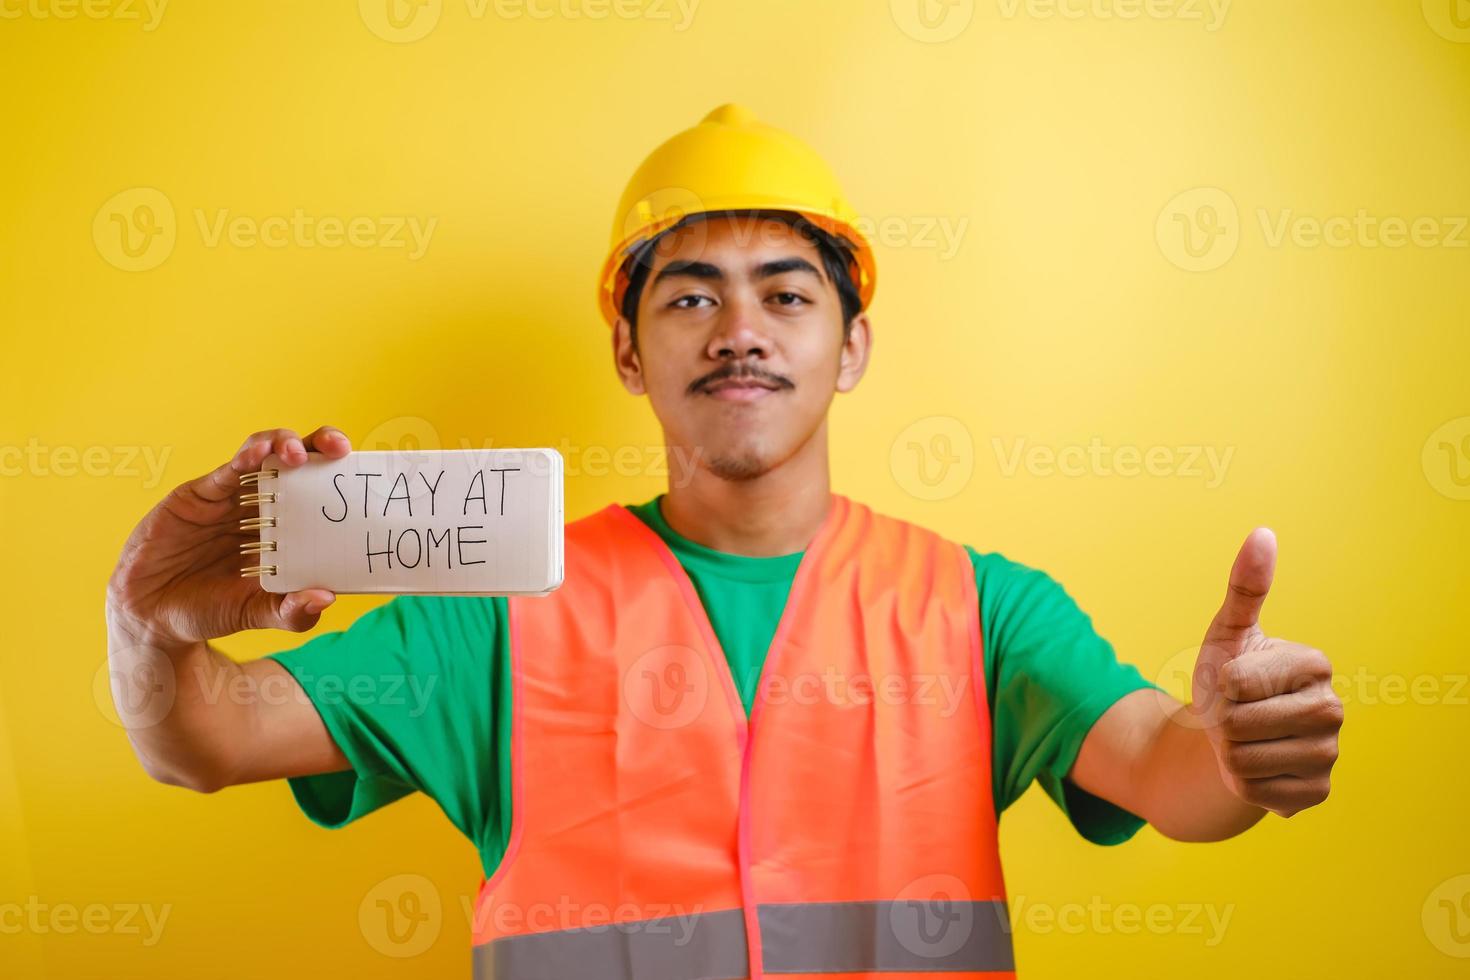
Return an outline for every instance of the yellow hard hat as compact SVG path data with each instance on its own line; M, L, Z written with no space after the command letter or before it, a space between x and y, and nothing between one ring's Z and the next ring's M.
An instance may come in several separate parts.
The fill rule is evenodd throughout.
M797 212L830 233L840 236L851 243L856 266L852 274L863 308L867 308L875 288L876 268L871 245L855 226L858 218L843 196L831 169L810 147L787 132L757 121L749 110L732 102L712 110L698 125L677 134L655 149L637 169L622 195L612 228L610 249L599 278L598 305L610 326L616 322L628 280L625 261L644 243L690 214L728 210L771 209Z

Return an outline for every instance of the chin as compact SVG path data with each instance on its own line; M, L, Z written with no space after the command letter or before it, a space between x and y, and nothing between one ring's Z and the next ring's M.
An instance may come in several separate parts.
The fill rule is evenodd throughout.
M708 470L719 478L732 482L743 482L762 476L772 468L768 460L757 454L720 454L711 458L707 465Z

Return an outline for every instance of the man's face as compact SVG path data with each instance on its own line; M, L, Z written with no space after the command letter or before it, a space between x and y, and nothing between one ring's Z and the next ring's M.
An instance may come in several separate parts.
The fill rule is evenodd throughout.
M767 218L731 214L695 221L662 237L638 304L637 349L632 348L628 320L619 318L612 341L620 375L629 392L648 395L669 444L724 480L747 480L762 475L799 452L822 428L834 392L852 390L865 369L871 329L865 314L857 316L846 339L836 285L827 277L818 249L787 224Z

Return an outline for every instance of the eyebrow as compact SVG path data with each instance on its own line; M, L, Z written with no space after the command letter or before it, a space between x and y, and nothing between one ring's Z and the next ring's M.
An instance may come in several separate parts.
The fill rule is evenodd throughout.
M726 280L725 273L720 267L710 263L693 260L676 260L669 263L655 275L652 285L656 285L666 279L681 276L717 282ZM758 280L772 277L789 272L806 272L825 282L824 276L811 262L799 257L788 257L764 262L753 268L753 278Z

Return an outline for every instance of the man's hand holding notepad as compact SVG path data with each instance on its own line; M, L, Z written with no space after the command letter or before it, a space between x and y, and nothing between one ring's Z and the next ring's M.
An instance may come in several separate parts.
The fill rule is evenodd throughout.
M562 578L563 505L561 456L552 449L358 451L334 458L311 452L305 462L291 467L276 453L264 458L259 471L242 475L240 482L254 491L242 495L242 503L260 508L258 517L242 519L242 529L259 531L260 540L242 545L242 553L259 558L242 573L258 577L268 592L287 593L314 587L354 593L418 593L484 595L545 594L558 586Z
M251 435L228 463L177 487L134 528L108 586L109 626L134 639L170 649L254 628L309 629L338 593L397 593L483 595L543 594L561 585L564 506L561 456L549 449L354 452L342 431L325 426L304 437L284 428Z

